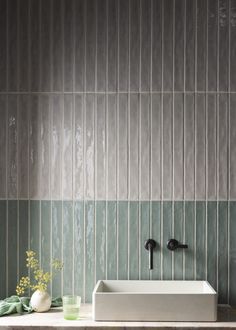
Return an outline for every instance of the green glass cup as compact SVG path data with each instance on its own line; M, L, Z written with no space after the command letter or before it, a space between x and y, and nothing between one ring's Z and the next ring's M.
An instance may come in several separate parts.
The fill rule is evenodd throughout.
M72 295L67 295L63 296L63 311L64 319L69 320L75 320L79 318L79 313L81 301L81 297L80 296Z

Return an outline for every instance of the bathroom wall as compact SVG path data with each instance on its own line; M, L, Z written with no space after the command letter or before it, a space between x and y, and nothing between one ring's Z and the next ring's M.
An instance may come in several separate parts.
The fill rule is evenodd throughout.
M29 248L36 251L44 268L50 271L49 262L55 257L64 260L64 271L55 276L49 289L53 296L71 293L81 294L84 301L90 302L92 290L97 279L207 279L219 293L219 302L236 304L236 40L236 0L194 0L81 0L0 0L0 226L0 298L13 294L18 278L27 272L25 265L25 250ZM148 271L148 255L143 242L150 236L159 243L154 255L154 271ZM172 253L166 247L167 240L173 237L188 244L190 248Z

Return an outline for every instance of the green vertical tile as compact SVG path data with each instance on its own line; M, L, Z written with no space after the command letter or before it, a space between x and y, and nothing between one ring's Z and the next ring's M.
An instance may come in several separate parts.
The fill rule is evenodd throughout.
M75 201L74 206L74 282L75 280L74 286L74 290L75 294L80 295L84 302L84 202L82 201Z
M184 215L183 211L184 203L181 201L178 201L174 202L174 238L178 240L179 242L184 243L183 240L183 219ZM174 279L177 280L182 280L183 278L183 256L184 250L182 249L177 249L174 254Z
M116 234L117 230L116 225L116 202L110 201L108 201L107 204L107 279L111 280L112 279L116 279L117 277L117 241Z
M62 202L60 201L52 201L52 258L62 260ZM59 272L55 274L55 275L52 282L52 296L60 296L62 295L62 291L61 278L62 280L61 272Z
M8 203L8 257L8 290L7 295L11 295L16 294L15 289L16 289L17 279L17 253L18 255L17 246L17 215L18 217L17 210L17 203L19 203L15 200L9 200Z
M141 212L140 217L140 232L141 230L140 237L141 241L140 242L140 247L141 251L140 255L141 259L140 261L141 269L141 279L146 280L150 278L149 263L149 252L144 248L144 244L146 240L150 238L150 210L150 203L145 201L141 202L140 203Z
M51 255L51 202L49 201L41 201L41 262L42 268L46 271L50 271Z
M63 201L63 264L64 262L63 271L63 295L72 294L73 294L73 205L72 201Z
M19 203L19 277L25 276L28 275L28 269L26 266L26 252L28 249L28 233L29 213L29 202L26 200L20 200Z
M94 226L94 217L95 213L94 206L94 202L92 201L87 201L85 204L85 302L89 302L88 303L92 301L92 292L94 287L95 281L94 270L95 272L94 265L94 239L95 235Z
M211 201L207 203L207 279L214 289L217 290L217 202L213 201Z
M119 203L118 201L118 278L119 280L123 280L128 279L128 202L124 201L120 201Z
M185 279L188 280L193 280L194 278L194 247L195 241L194 237L195 233L194 234L195 213L195 202L190 201L186 201L185 204L185 241L187 245L188 243L188 247L189 248L184 251L185 257Z
M232 201L231 203L230 201L230 238L229 236L230 242L230 272L229 276L230 282L230 294L229 301L230 305L235 306L236 306L236 241L235 237L236 229L236 202Z
M164 201L163 204L163 235L163 280L171 280L172 278L172 252L166 248L164 247L169 239L172 238L172 202L166 201Z
M40 250L39 252L40 234L40 202L35 200L31 200L30 203L30 249L36 252L37 254L38 257L40 252Z
M139 279L139 246L138 237L139 231L138 216L139 218L138 202L131 201L130 203L129 201L129 279L131 280L135 280Z
M95 210L96 214L96 281L101 280L106 278L106 202L104 201L97 201Z
M222 201L218 202L218 231L219 229L218 236L218 291L219 295L218 298L218 302L221 303L227 304L228 302L228 202L226 201Z
M7 220L6 209L7 201L0 200L0 229L1 227L0 234L0 254L1 266L0 285L0 300L5 298L7 293L6 290L6 230Z
M151 278L154 280L160 280L161 278L161 248L160 244L161 240L161 203L157 201L152 201L151 204L151 229L152 227L151 237L157 242L157 246L154 251L153 254L153 269L151 273Z
M204 280L206 277L206 202L203 202L200 201L196 202L196 279L199 280Z

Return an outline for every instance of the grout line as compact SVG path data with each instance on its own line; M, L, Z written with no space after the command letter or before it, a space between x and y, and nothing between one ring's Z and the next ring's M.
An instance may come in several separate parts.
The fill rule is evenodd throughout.
M61 226L62 230L62 239L61 248L62 262L64 262L64 204L63 200L64 192L64 181L63 183L64 175L64 137L65 111L65 99L63 96L62 111L62 118L61 129L62 133L61 138L61 185L62 207L62 222ZM62 90L64 94L65 86L65 64L64 66L65 60L65 44L64 17L64 4L63 0L61 0L60 5L60 10L62 30ZM64 285L64 269L61 274L61 293L63 297Z
M186 146L185 141L185 125L186 105L186 96L185 92L186 88L186 18L187 20L186 11L186 0L184 0L184 50L183 54L184 58L184 66L183 70L184 72L183 83L184 87L183 102L183 240L185 243L186 237L186 224L185 201L185 181L186 177L185 168L185 150ZM184 249L183 254L183 280L185 280L185 269L186 265L185 260L186 252Z
M73 45L72 46L73 51L72 62L73 71L72 82L73 93L72 106L72 124L71 122L72 128L72 183L71 181L72 187L72 228L73 232L72 239L72 294L75 295L75 200L74 196L75 184L74 185L75 177L75 143L74 139L75 133L75 93L74 95L75 89L75 36L75 1L73 1L72 4L72 40Z
M230 166L231 156L230 158L231 154L230 141L231 143L230 134L231 133L230 126L230 105L231 105L230 101L231 83L230 84L231 62L230 54L231 48L230 46L231 42L231 23L230 25L231 19L231 0L229 0L229 28L228 26L229 32L229 39L228 60L229 65L228 84L228 93L229 91L228 98L228 179L228 229L228 304L230 304L230 256L230 227L230 172L231 168Z
M219 181L218 183L219 177L219 172L218 174L219 168L219 163L218 159L219 151L219 97L217 93L216 102L216 164L217 168L216 175L216 191L217 211L217 217L216 222L217 220L217 251L216 256L217 254L217 290L218 292L219 282L219 260L218 256L219 248L219 200L218 202L219 194ZM217 91L219 91L219 0L217 2L217 54Z
M105 246L106 252L106 270L105 275L106 273L106 279L108 279L108 244L107 240L108 236L108 231L107 227L108 223L107 217L108 211L107 199L108 193L108 96L106 93L105 98L105 141L106 139L105 146L105 153L106 157L105 166L106 170L105 173L105 191L106 199L105 206L106 204L105 213L105 225L106 231L105 229L106 234L105 236L106 244L106 248ZM109 40L108 35L108 0L106 0L106 60L106 91L108 91L108 49L109 45L108 44Z
M172 87L173 91L172 92L172 142L171 140L172 146L172 174L171 172L172 178L172 193L171 191L172 197L172 236L175 237L175 232L174 213L174 202L175 176L174 167L175 169L175 164L174 160L175 156L175 150L174 146L175 138L174 133L175 135L175 126L174 124L175 118L174 114L175 102L174 86L175 82L175 0L173 0L173 14L172 41L172 72L173 76ZM175 254L171 253L172 269L172 281L174 278L174 270Z
M128 175L127 186L128 206L128 239L127 260L127 264L128 262L127 271L128 272L127 277L128 281L130 278L130 45L130 36L131 30L130 26L131 16L131 9L130 0L128 3L128 91L127 98L128 104L127 125L127 177Z
M138 96L138 103L139 101L138 110L138 183L138 236L138 265L139 277L137 278L141 279L141 260L142 256L141 251L141 206L140 202L142 183L141 179L142 179L141 172L141 168L142 146L141 142L142 136L141 132L142 118L142 105L141 103L142 101L140 93ZM141 69L142 65L141 66L142 54L142 9L141 0L139 0L139 93L141 90L141 83L142 73Z

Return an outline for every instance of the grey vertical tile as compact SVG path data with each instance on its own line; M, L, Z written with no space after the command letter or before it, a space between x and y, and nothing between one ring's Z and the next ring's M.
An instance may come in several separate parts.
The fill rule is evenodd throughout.
M227 303L228 301L228 202L226 201L219 201L218 204L218 228L219 232L218 237L218 281L219 303Z
M118 72L117 74L118 50L118 16L117 14L118 10L118 1L107 1L108 11L107 13L108 17L108 22L107 26L108 30L107 32L108 36L107 44L108 42L107 48L108 54L107 61L108 61L107 65L108 73L107 71L108 79L107 83L108 89L108 91L116 91L117 89L117 80Z
M29 101L29 180L30 184L29 191L30 198L40 198L40 139L40 135L39 128L40 124L39 95L31 95Z
M1 57L0 66L0 91L6 91L7 87L7 79L6 81L7 73L7 46L7 27L6 23L7 19L7 0L0 2L0 44L2 45L0 49L0 59Z
M8 2L7 0L8 13L7 24L8 41L7 43L8 47L7 52L7 57L8 63L7 61L8 75L8 91L16 91L18 87L18 69L17 65L18 65L17 61L18 51L18 40L17 42L18 34L17 30L18 20L18 4L17 0L9 0Z
M62 141L63 129L62 125L63 119L63 104L64 100L62 95L52 95L52 115L51 123L52 121L51 134L51 191L51 195L53 199L57 199L62 197L61 192L62 194Z
M29 0L24 0L20 2L19 9L19 28L18 32L19 36L19 62L18 66L19 74L19 80L18 84L20 92L21 91L27 91L29 86L29 76L28 72L29 66L29 54L28 50L29 44L29 36L28 32L29 16Z
M48 95L40 95L40 111L41 119L40 123L41 125L40 129L41 151L40 157L41 159L41 179L40 177L41 184L40 191L41 197L39 198L45 199L49 199L50 195L50 161L51 159L50 148L51 120L51 97Z
M152 23L151 30L152 28L152 50L151 48L152 54L152 85L151 87L153 91L160 91L162 87L162 22L163 18L162 15L162 11L163 1L159 0L153 0L152 3L151 21Z
M17 138L18 126L17 101L18 97L15 95L9 95L8 98L8 172L8 197L11 198L16 198L17 196L17 151L18 147Z
M195 38L196 10L196 0L194 1L186 1L186 39L185 60L185 65L186 69L185 78L185 90L188 91L194 91L195 87L195 62L194 64L195 58Z
M161 124L161 94L151 94L151 115L150 122L151 128L150 126L151 132L151 171L150 175L151 185L151 194L150 198L153 200L161 200Z
M138 148L139 128L138 130L139 124L139 96L136 94L131 94L130 97L130 110L128 122L129 122L129 194L128 198L131 200L137 200L138 198L138 179L137 181L138 175Z
M206 26L207 18L207 2L203 0L198 0L197 3L197 42L197 52L195 62L196 60L197 78L197 91L204 91L206 88L206 73L205 75L206 69L206 38L207 24Z
M208 70L207 75L208 83L207 90L212 91L216 91L217 89L217 33L218 11L218 2L214 0L209 0L208 3L208 13L207 11L208 17L207 16L208 22L208 29L207 34L208 38L207 51L207 60Z
M174 54L175 58L174 59L174 76L175 80L174 82L175 90L179 91L183 91L184 89L184 55L185 47L184 49L185 43L184 39L185 33L184 35L185 21L185 9L186 1L182 0L179 0L175 2L175 33L174 46L175 44Z
M230 237L228 238L230 243L230 252L229 256L230 260L230 267L229 272L230 270L229 278L230 284L229 282L230 288L230 294L229 301L230 305L235 306L236 304L236 284L235 280L236 274L236 243L235 239L236 225L236 202L230 202L230 215L229 219L230 223L229 222L230 230Z
M141 0L141 23L140 21L141 27L141 90L144 91L149 91L150 89L150 83L151 55L150 57L151 49L151 2L149 1Z
M7 247L8 255L7 253L8 263L8 282L7 295L14 295L15 293L16 286L17 282L17 257L18 253L17 248L17 217L18 219L17 204L18 202L15 200L9 200L8 203L8 236Z
M218 198L221 200L227 200L228 196L228 175L227 171L228 165L228 95L224 94L219 94L219 98L218 127L218 155Z
M107 37L107 33L106 29L107 25L107 17L103 14L106 13L106 1L101 0L97 0L97 24L96 26L97 44L96 43L97 48L97 91L105 91L106 89L106 63Z
M118 97L119 106L118 111L118 121L117 125L118 133L118 147L117 145L118 151L118 157L117 162L118 170L117 185L118 193L117 198L120 200L128 200L128 191L127 187L128 179L128 143L127 145L128 137L128 95L126 94L119 94Z
M7 97L1 94L0 99L0 119L1 117L0 126L0 148L1 152L0 163L0 183L1 181L0 190L0 198L6 198L6 177L7 165L6 161L7 155L7 142L6 144L7 138L7 109Z
M106 202L104 201L96 201L95 207L96 217L96 232L95 236L96 240L96 281L101 280L106 278Z
M73 138L74 142L74 174L73 181L78 183L74 185L74 189L73 194L74 194L74 198L79 199L83 199L84 179L83 175L84 171L84 159L83 155L84 151L84 128L83 121L84 117L83 104L83 96L79 94L74 96L75 97L74 114L74 134Z
M163 147L163 161L162 159L163 167L162 175L163 179L163 199L167 199L171 200L172 198L172 187L173 183L172 166L172 160L173 156L172 149L172 136L173 132L172 121L173 121L172 116L173 116L172 111L172 93L168 93L163 95L163 135L162 139L164 140L162 141Z
M39 200L31 200L29 201L30 205L29 223L30 235L30 239L29 244L30 250L32 250L37 253L37 257L39 257L40 253L40 208L40 204Z
M163 221L162 236L162 240L165 244L172 236L172 211L173 203L170 201L164 201L163 204ZM172 252L169 250L165 248L162 252L163 262L163 280L171 280L172 278Z
M44 200L46 201L41 201L41 238L40 236L41 242L41 265L44 270L45 271L49 271L50 273L51 254L52 236L52 230L51 226L52 224L51 219L52 201L48 201ZM49 290L50 290L51 284L50 282L48 289Z
M183 201L175 201L174 204L174 237L180 242L186 243L183 241L184 217L184 205ZM181 249L177 250L174 256L174 279L177 280L182 280L183 278L183 255L184 251Z
M28 190L29 180L29 165L28 161L29 157L29 104L29 97L26 95L19 96L18 125L18 181L18 198L28 198L29 194Z
M63 89L63 26L62 21L63 23L62 14L62 0L52 0L53 2L52 8L53 16L52 20L53 22L52 33L53 39L52 52L53 74L52 79L53 77L53 91L62 91Z
M139 86L140 64L140 2L135 0L130 0L129 5L130 5L129 10L130 8L129 15L129 61L130 69L129 67L130 77L130 91L137 91L139 90Z
M206 224L206 202L203 202L199 201L197 202L196 203L196 279L199 280L204 280L206 277Z
M163 88L164 91L169 91L173 89L173 35L173 20L174 6L174 2L170 0L165 0L167 1L163 1L164 10L164 18L163 16L164 21L163 25L164 27L164 31L163 54Z
M40 49L40 30L39 25L40 27L39 21L40 5L40 1L30 1L29 5L30 7L30 42L30 68L29 66L30 74L30 91L39 91L40 85L39 76L40 78L40 59L39 55Z
M83 91L85 87L84 85L85 73L85 14L84 16L85 10L85 4L86 2L82 0L79 0L75 1L75 32L74 30L75 38L75 48L74 52L75 62L75 69L74 67L75 73L75 91Z
M96 51L96 23L95 25L96 19L96 11L95 9L96 5L95 0L89 0L85 2L86 4L86 91L90 92L95 91L95 71Z
M113 279L117 279L117 216L116 218L117 212L117 203L113 201L107 201L107 235L106 239L107 243L107 278L112 280Z
M195 238L195 229L194 225L195 221L195 202L191 201L185 201L185 226L184 230L185 234L185 240L188 245L188 250L187 248L184 252L185 256L185 263L184 267L185 271L185 279L188 280L193 280L194 278L194 266L195 258L194 254Z
M73 202L71 201L63 201L63 265L63 294L72 294L73 292ZM75 281L77 280L76 278Z
M218 54L219 66L219 79L218 83L219 91L227 91L228 89L228 85L229 65L228 61L229 53L228 55L229 49L229 10L228 5L229 1L225 0L219 0L218 24L219 34L218 38L219 42Z
M118 203L117 201L118 213L117 223L118 229L118 243L117 241L118 247L118 278L119 280L123 280L128 279L128 202L126 201L119 201Z
M62 260L62 242L63 234L62 229L63 231L62 224L62 201L52 201L52 233L52 259L57 259ZM62 294L62 285L61 281L62 281L61 275L62 276L61 272L59 272L54 276L52 284L52 296L61 296Z
M183 181L184 173L184 162L183 158L184 154L184 126L183 128L184 122L184 95L176 92L174 100L174 128L173 126L174 134L174 156L173 154L174 174L173 182L174 188L174 200L183 200L183 193L184 179Z
M118 24L119 28L119 55L118 53L119 59L119 73L118 71L119 79L119 90L122 91L127 91L128 89L128 83L129 61L129 1L123 0L119 0L119 20Z
M196 177L196 186L195 190L196 194L196 198L197 200L201 199L205 199L206 195L205 177L206 175L206 164L205 149L206 129L205 100L205 96L200 93L196 95L195 116L196 139L195 144L195 155Z
M216 198L216 173L217 169L216 158L216 119L217 114L216 107L216 94L208 94L207 97L207 110L206 108L207 114L207 158L206 160L207 164L207 199L211 200L215 200Z
M115 94L108 94L107 121L107 156L106 154L107 160L107 198L111 200L116 199L117 185L116 173L117 163L117 107L117 98Z
M73 91L73 77L74 71L73 73L74 67L73 68L74 58L74 24L74 3L77 1L71 0L63 0L63 4L64 26L64 34L63 32L64 38L64 91L68 92Z
M1 199L0 204L0 225L1 229L0 234L0 248L1 268L0 287L0 299L5 299L7 293L6 290L6 249L7 243L6 239L7 225L7 201Z
M207 238L206 242L207 246L207 279L214 289L217 290L217 202L213 201L211 201L207 203Z
M86 97L85 102L86 110L86 119L85 117L86 128L85 126L86 131L85 150L85 158L84 160L86 168L85 169L85 195L84 197L88 199L94 198L94 156L95 158L94 151L94 143L95 145L94 136L94 132L95 128L94 125L95 99L94 94L87 94Z
M51 77L52 68L54 61L52 64L52 54L51 52L52 48L52 44L56 39L52 40L52 32L51 34L52 26L52 1L42 0L41 3L41 11L40 34L41 56L40 60L41 78L40 83L41 83L40 87L40 91L51 91L52 83L52 75Z
M84 295L83 289L84 277L84 202L80 201L75 201L74 204L74 234L73 232L75 245L74 246L74 280L75 278L74 287L74 292L76 295L80 295L84 300L83 294Z
M94 279L95 281L94 273L95 269L94 264L94 234L95 236L94 227L94 213L95 215L94 202L92 201L87 201L85 205L85 210L86 214L85 215L85 301L87 302L91 302L92 298L92 293L94 286Z
M70 95L64 95L64 111L63 144L63 178L62 182L63 188L63 199L72 199L72 192L73 184L72 180L73 164L73 154L72 156L73 150L72 146L73 122L73 96L69 94Z
M236 69L236 45L235 41L236 35L236 1L234 0L232 0L228 3L230 3L230 46L229 44L230 50L230 57L229 55L230 63L230 90L232 91L236 91L236 73L235 75Z
M140 213L141 211L140 218L140 248L141 252L140 257L140 278L144 280L148 280L150 278L149 263L149 252L145 249L143 247L144 242L150 237L150 202L148 201L144 201L140 202Z
M236 123L236 110L235 112L236 104L236 94L230 94L230 128L229 126L230 132L230 141L229 145L230 159L229 167L230 173L229 171L230 193L230 199L236 199L236 147L235 143L236 139L236 129L235 131Z
M129 235L129 245L128 249L129 253L129 279L132 280L138 280L139 278L139 239L138 235L139 231L138 225L139 211L138 202L130 201L129 204L129 231L128 229Z
M161 248L160 244L162 235L161 230L161 202L157 201L151 201L151 235L153 239L157 241L157 246L154 252L153 257L153 264L154 268L151 275L152 276L152 280L160 280L161 278Z
M150 198L150 146L150 117L149 119L150 111L150 98L148 94L141 94L141 102L140 125L140 152L139 156L140 162L140 198L143 200L149 200Z

